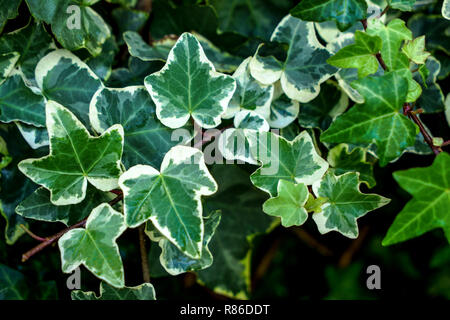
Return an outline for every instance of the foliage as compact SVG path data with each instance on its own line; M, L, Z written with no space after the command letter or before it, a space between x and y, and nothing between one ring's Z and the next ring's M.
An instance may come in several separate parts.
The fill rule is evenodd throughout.
M449 1L431 1L425 6L412 0L245 0L151 1L123 0L0 0L0 299L148 300L222 295L234 299L286 297L339 299L397 297L400 291L392 286L382 293L368 292L361 280L362 270L374 260L394 278L406 282L428 273L412 291L418 296L448 297L448 273L450 233L450 164L449 147L450 100L445 82L449 73ZM82 287L69 293L65 280L80 273Z

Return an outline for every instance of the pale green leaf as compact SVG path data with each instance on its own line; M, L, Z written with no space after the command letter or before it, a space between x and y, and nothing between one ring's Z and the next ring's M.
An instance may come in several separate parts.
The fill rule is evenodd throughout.
M158 230L162 234L184 253L191 258L199 258L201 254L204 231L202 212L201 196L213 194L217 189L217 185L207 168L205 164L202 152L194 148L182 146L174 146L165 156L162 162L160 171L150 166L144 165L138 165L131 168L120 177L119 184L124 194L124 210L126 222L129 227L135 227L149 220L153 223Z
M383 245L390 245L417 237L429 231L441 227L450 243L450 217L449 213L450 199L450 155L442 151L435 159L431 166L422 168L414 168L406 170L394 172L393 176L402 188L412 195L413 197L396 217L383 240Z
M397 9L403 11L412 11L413 9L414 3L415 5L416 0L387 0L388 5L392 8L395 9Z
M100 284L100 293L98 297L93 291L85 292L79 290L75 290L71 292L71 296L72 300L109 300L107 301L116 300L156 300L155 291L153 285L149 283L145 283L135 287L129 287L117 288L113 287L102 281Z
M441 14L442 12L442 16L448 20L450 20L450 0L444 0L442 7Z
M378 61L374 54L379 52L382 47L382 41L380 37L376 36L372 36L364 32L357 30L355 34L355 43L345 47L340 50L333 56L328 59L327 63L340 68L358 68L358 77L363 78L376 72L379 67Z
M281 218L281 224L285 227L290 227L295 225L300 226L308 219L308 212L304 207L308 199L309 192L307 187L304 183L297 184L284 180L279 180L277 192L278 192L278 196L268 199L263 205L263 211L269 215L279 217Z
M415 63L418 64L424 64L426 59L430 56L430 53L425 51L425 36L420 36L422 37L418 37L411 41L407 41L403 47L402 48L402 52L411 60Z
M213 128L220 124L221 118L236 88L235 80L229 76L216 72L213 65L207 58L198 40L192 35L184 32L171 50L167 61L163 69L145 78L145 85L156 105L156 113L159 120L165 125L171 128L178 128L186 124L191 115L198 124L205 128Z
M314 196L328 199L321 207L322 211L313 214L313 218L321 235L333 231L337 231L345 236L353 239L358 237L359 232L357 223L357 219L363 216L367 213L385 205L389 203L390 200L375 194L363 194L359 189L360 182L358 174L353 172L347 173L336 177L331 171L324 176L323 180L316 182L313 186Z
M108 204L104 203L93 209L86 222L85 229L81 228L76 228L71 230L66 233L59 239L58 244L61 254L61 261L63 273L71 273L82 264L95 275L115 287L119 288L124 287L124 271L122 261L116 241L119 236L126 230L126 225L122 214L116 211Z
M294 121L298 117L300 107L299 102L291 99L283 92L280 81L274 82L274 90L272 100L270 104L270 113L267 120L271 128L285 128Z
M29 159L19 162L19 169L32 180L50 190L52 203L56 205L64 205L80 203L85 198L88 181L97 188L104 191L108 191L117 187L118 179L121 172L120 163L123 147L123 128L119 125L112 126L99 137L92 137L78 119L68 110L54 101L48 101L46 107L46 115L47 127L50 139L50 154L40 159Z
M20 57L19 53L17 52L10 52L12 53L0 54L0 83L2 83L6 80L13 70L16 64Z
M291 99L303 102L307 102L313 99L319 94L320 88L320 84L332 76L337 70L336 68L327 64L326 61L331 55L329 51L318 42L314 28L314 23L310 22L306 22L288 15L278 25L271 37L271 42L282 44L287 44L289 48L285 54L286 58L283 63L272 55L263 56L265 48L264 45L260 45L257 52L252 59L250 65L251 75L260 82L264 84L271 84L280 79L283 90L287 96Z

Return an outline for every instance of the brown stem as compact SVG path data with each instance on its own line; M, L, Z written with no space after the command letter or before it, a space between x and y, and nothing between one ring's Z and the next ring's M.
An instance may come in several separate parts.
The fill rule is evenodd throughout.
M66 228L50 237L44 238L38 237L45 240L41 242L41 243L28 251L22 255L22 262L24 262L31 258L34 255L57 241L66 233L73 229L77 228L84 227L88 218L86 218L71 226ZM123 199L123 194L122 193L108 203L112 206Z
M378 17L378 19L381 18L385 13L386 15L387 10L388 11L390 7L388 4L385 9L382 11Z
M269 268L272 262L275 257L279 247L280 247L281 242L281 238L277 238L272 244L270 248L266 252L259 264L252 278L251 284L251 288L253 292L254 290L261 279L262 279Z
M145 224L143 224L138 228L139 234L139 240L140 248L141 262L143 278L144 282L149 283L150 283L150 274L148 260L148 255L146 247Z
M363 19L359 21L362 23L364 30L366 30L368 25L367 24L367 19Z
M26 227L25 225L21 224L20 225L20 226L29 236L38 241L39 241L43 242L47 240L47 239L36 235L27 228Z
M321 255L326 256L333 256L333 252L327 247L321 243L317 240L311 235L303 229L299 227L290 228L298 237L300 239L306 244L310 247L317 250Z
M361 248L363 242L368 234L369 228L368 226L365 226L361 231L358 238L351 242L350 246L347 249L342 255L339 260L338 265L340 268L344 268L348 266L351 262L353 257L357 251Z

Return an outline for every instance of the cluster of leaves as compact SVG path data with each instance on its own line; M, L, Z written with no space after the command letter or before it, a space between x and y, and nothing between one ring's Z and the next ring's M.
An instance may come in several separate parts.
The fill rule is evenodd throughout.
M448 143L432 134L422 122L420 114L444 114L450 122L450 106L437 81L448 76L448 2L443 3L442 16L413 14L406 25L397 13L421 9L411 0L338 0L268 1L152 1L151 13L136 9L137 0L80 1L76 0L18 0L2 3L0 18L0 70L0 124L1 184L0 210L6 221L5 240L11 246L27 231L43 243L22 256L25 261L46 246L58 242L62 272L71 273L82 265L101 280L100 293L72 291L72 299L155 299L155 290L150 283L126 287L123 262L124 250L117 241L128 229L139 228L152 242L149 261L153 277L195 272L198 282L220 294L236 298L249 298L252 245L256 235L268 233L276 227L297 227L306 223L310 214L320 234L335 231L352 240L359 236L358 219L390 202L385 196L360 191L377 185L372 169L398 161L404 153L437 154L431 166L394 172L395 181L413 197L398 214L383 241L383 246L401 242L441 227L450 243L450 156L443 149ZM21 289L26 286L23 274L0 263L0 299L26 298ZM36 229L47 223L62 222L67 228L48 238L40 239L29 232L30 223ZM208 160L220 158L248 165L213 164ZM214 128L220 135L213 141L201 131ZM29 19L24 27L14 30L20 19ZM427 29L434 27L443 31L431 34ZM110 14L103 13L105 7L114 8Z

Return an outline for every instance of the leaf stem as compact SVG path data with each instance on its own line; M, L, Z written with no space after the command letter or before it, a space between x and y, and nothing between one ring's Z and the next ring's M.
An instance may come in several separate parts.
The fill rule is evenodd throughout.
M21 224L20 225L20 226L29 236L38 241L39 241L43 242L47 240L47 239L36 235L27 228L26 227L25 225Z
M141 262L143 278L144 282L149 283L150 283L150 273L148 259L148 255L145 242L146 242L145 229L145 223L138 227L139 235L140 252L141 258Z
M390 7L388 4L383 11L382 11L378 17L379 20L384 14L386 14L387 10L388 11Z
M88 218L88 217L75 224L64 229L53 235L49 237L45 238L37 237L44 240L35 239L43 242L28 251L22 255L22 262L26 261L36 254L57 241L66 233L73 229L86 226L85 225ZM123 199L123 194L121 193L108 203L112 206Z

